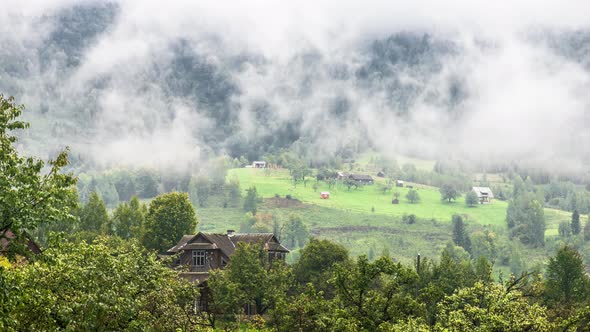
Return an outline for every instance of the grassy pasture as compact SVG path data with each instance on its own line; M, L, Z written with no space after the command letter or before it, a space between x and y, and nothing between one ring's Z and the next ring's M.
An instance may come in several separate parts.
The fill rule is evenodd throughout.
M256 186L258 193L265 198L272 197L277 194L283 197L289 195L309 204L357 213L400 217L406 214L414 214L421 218L443 221L450 221L452 214L460 214L466 216L468 220L484 225L504 226L507 203L496 200L493 204L467 208L462 197L455 202L449 203L442 202L437 188L416 184L412 184L421 197L421 203L410 204L405 198L409 188L395 188L386 194L381 192L377 183L385 181L384 179L375 178L377 184L370 186L365 186L358 189L353 188L349 191L345 186L341 184L329 189L326 183L320 182L316 193L313 189L314 178L309 180L306 187L301 183L294 186L286 169L270 170L245 168L230 170L228 176L239 180L243 190L251 186ZM400 204L396 205L392 204L393 191L400 191ZM330 191L330 199L323 200L319 196L319 191Z

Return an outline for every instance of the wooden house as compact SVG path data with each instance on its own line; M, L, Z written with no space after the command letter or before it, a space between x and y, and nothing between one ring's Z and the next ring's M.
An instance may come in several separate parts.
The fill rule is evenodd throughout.
M374 182L373 178L371 176L362 174L351 174L350 176L349 174L349 179L355 182L360 185L372 185Z
M472 189L476 194L481 205L482 204L491 204L494 197L493 193L489 187L473 187Z
M180 276L193 282L201 283L207 279L212 269L223 269L229 262L236 248L239 243L257 244L262 246L263 250L268 253L268 258L270 262L277 259L284 260L289 250L280 244L276 237L271 233L248 233L244 234L236 233L232 230L228 230L226 234L200 233L193 235L184 235L176 245L167 251L167 255L176 255L175 266L182 266L187 269L180 274Z

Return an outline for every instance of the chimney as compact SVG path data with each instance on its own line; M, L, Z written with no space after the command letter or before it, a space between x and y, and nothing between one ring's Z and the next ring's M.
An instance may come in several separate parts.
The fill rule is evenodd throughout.
M232 229L228 230L227 231L227 236L230 237L234 236L235 234L235 230L230 230Z

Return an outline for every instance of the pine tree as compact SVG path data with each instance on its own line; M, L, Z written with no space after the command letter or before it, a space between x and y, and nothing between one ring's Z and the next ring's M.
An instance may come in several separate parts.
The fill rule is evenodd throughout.
M456 245L464 248L467 252L471 252L471 241L467 233L465 224L462 217L459 215L453 215L452 221L453 223L453 241Z
M577 210L574 210L572 214L571 225L572 234L577 235L580 233L581 229L580 220L580 216Z

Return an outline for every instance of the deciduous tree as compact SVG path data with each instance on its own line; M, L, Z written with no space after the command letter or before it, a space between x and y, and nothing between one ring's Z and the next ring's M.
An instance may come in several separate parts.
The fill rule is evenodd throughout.
M420 196L418 192L414 189L410 189L406 195L406 199L412 204L420 202Z
M479 200L476 193L474 191L470 191L466 194L465 199L465 204L471 207L476 206L479 204Z
M151 202L149 208L145 223L145 233L143 238L143 242L146 247L150 249L154 249L160 252L164 252L176 244L179 239L184 235L189 234L194 234L197 223L196 215L192 205L186 193L173 192L160 195Z
M454 184L444 184L440 187L441 199L450 202L456 199L459 195L459 193Z
M13 98L5 98L0 94L0 239L4 238L9 230L14 234L9 251L18 250L19 246L28 240L24 230L34 230L39 224L55 222L71 221L75 219L72 214L77 202L71 200L71 193L75 188L76 178L71 174L63 174L62 169L67 163L67 150L60 152L54 160L50 160L47 168L43 161L35 158L20 156L14 145L17 139L12 132L28 128L28 123L17 120L25 107L16 104Z

